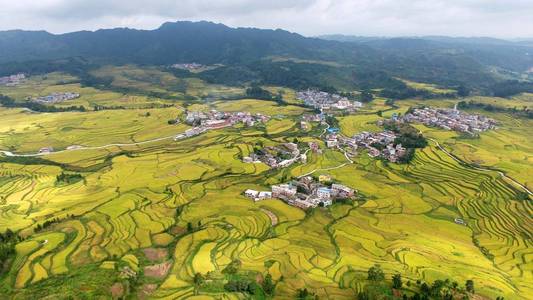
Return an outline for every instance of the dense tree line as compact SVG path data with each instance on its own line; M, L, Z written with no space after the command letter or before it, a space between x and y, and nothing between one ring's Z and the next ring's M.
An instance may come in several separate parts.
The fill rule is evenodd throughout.
M391 276L391 280L389 283L380 265L374 265L368 269L367 276L368 283L363 290L358 293L356 297L359 300L386 299L392 299L427 300L431 299L438 300L469 299L470 295L475 294L475 284L473 280L469 279L465 281L464 286L460 286L458 282L447 279L442 280L438 279L431 283L421 281L421 280L416 281L416 290L410 281L404 282L400 273L396 273ZM407 284L410 296L403 292L402 294L402 288ZM503 300L503 297L498 297L497 300ZM391 289L396 291L393 296Z
M403 83L394 88L385 88L380 92L380 96L387 98L396 99L401 100L411 98L423 98L427 99L436 98L454 98L458 96L458 93L434 93L428 90L424 89L417 89L409 87Z
M533 82L513 80L508 80L510 81L505 81L497 83L491 86L490 90L494 96L499 97L508 97L522 93L526 92L529 93L533 93Z
M533 118L533 111L524 106L524 107L520 109L516 107L510 108L506 108L499 106L495 106L495 105L476 102L471 100L472 101L459 101L457 107L460 109L481 109L490 112L504 112L512 114L529 118Z

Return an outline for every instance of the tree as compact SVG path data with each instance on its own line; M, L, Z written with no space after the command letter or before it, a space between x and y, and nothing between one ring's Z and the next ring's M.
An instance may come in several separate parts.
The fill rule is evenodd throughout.
M460 97L466 97L470 94L470 90L466 87L464 85L460 85L457 89L457 95Z
M368 293L364 292L359 292L357 295L357 300L370 300Z
M273 98L272 94L268 91L263 89L260 87L256 85L246 89L246 96L250 98L264 100L272 100ZM278 101L282 101L277 99L276 99Z
M192 232L193 230L193 226L191 222L188 222L187 225L187 230L188 232Z
M367 90L363 90L365 91L362 91L360 96L361 102L367 103L372 101L374 98L373 94L369 91Z
M398 289L400 289L401 288L403 284L402 281L401 274L398 273L392 276L393 288Z
M368 273L368 280L375 281L381 281L385 279L385 276L379 264L377 264L369 268Z
M474 281L472 280L467 280L465 284L466 291L470 293L475 293L474 285Z
M199 273L196 273L194 276L193 280L194 284L195 296L196 294L197 296L199 287L203 284L205 280L203 275Z
M278 91L277 95L274 98L274 99L277 103L281 105L282 104L284 104L283 98L283 94L282 91Z
M225 274L236 274L241 265L242 264L240 260L235 259L222 270L222 273Z
M521 191L517 193L517 200L524 201L524 200L528 200L529 198L529 194L527 192Z
M253 289L252 285L249 281L240 279L241 280L232 280L228 281L228 283L224 285L224 289L227 291L232 292L246 292L251 293Z
M428 284L424 282L421 286L420 289L423 294L426 295L430 293L430 288Z
M269 295L273 295L275 287L275 286L272 280L272 276L269 274L267 274L262 284L262 287L265 293Z
M306 299L309 295L309 293L307 289L305 288L303 289L298 289L297 292L297 298L300 299Z

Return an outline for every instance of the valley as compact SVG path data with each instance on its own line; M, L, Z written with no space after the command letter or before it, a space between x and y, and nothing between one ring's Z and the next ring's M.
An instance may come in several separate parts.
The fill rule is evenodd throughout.
M411 296L440 279L461 286L468 280L475 281L477 299L504 297L508 299L528 299L533 292L531 199L533 163L532 120L505 108L533 106L533 94L523 93L507 99L479 96L431 98L417 97L392 101L379 95L350 113L334 113L324 121L308 122L308 128L301 128L302 116L317 113L298 98L298 89L268 84L259 87L271 93L271 99L255 99L247 87L208 83L200 78L181 77L155 67L128 65L102 67L91 74L111 79L107 87L81 84L75 76L57 72L29 77L15 86L0 86L0 93L20 104L32 97L58 92L80 93L80 97L52 104L56 106L84 106L83 111L39 112L23 107L0 107L0 232L12 231L20 236L0 278L0 294L17 299L76 296L81 289L89 298L212 299L245 299L251 292L226 285L230 282L255 282L254 298L294 299L305 288L321 299L352 299L362 292L393 293L386 283L369 281L368 270L377 263L388 278L400 272L404 283L401 292ZM416 149L410 163L396 163L368 156L368 150L361 147L350 156L344 148L327 147L324 133L338 125L339 134L351 137L364 131L383 132L379 123L418 106L452 109L460 101L475 101L501 106L502 110L489 111L473 106L461 110L495 119L496 128L472 135L417 123L412 125L427 139L427 146ZM251 200L242 193L247 189L262 190L308 175L326 175L358 192L351 201L336 201L330 206L302 210L279 199ZM212 112L263 114L271 119L248 126L240 122L176 140L177 136L194 127L185 122L188 112ZM272 168L264 163L246 163L242 160L261 148L278 146L295 142L307 159L282 167ZM425 84L408 81L409 86L428 88ZM315 143L321 151L308 151L310 142ZM273 282L274 291L268 294L267 279Z

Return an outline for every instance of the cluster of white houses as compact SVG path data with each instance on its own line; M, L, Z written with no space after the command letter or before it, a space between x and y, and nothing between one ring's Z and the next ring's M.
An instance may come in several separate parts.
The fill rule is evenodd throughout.
M25 74L21 73L17 74L15 74L7 76L0 77L0 85L11 86L15 86L19 84L26 78Z
M304 101L305 104L319 110L324 111L334 110L349 111L354 111L363 106L362 102L356 101L352 101L345 97L341 96L337 94L331 94L326 92L315 90L309 89L307 90L298 92L296 96L300 100Z
M335 183L328 185L315 180L312 176L305 176L299 179L287 183L271 186L271 191L258 191L249 189L245 191L245 196L257 201L273 198L281 199L290 205L305 209L313 208L319 206L330 206L335 200L342 199L349 199L354 197L356 193L355 189L339 184Z
M409 122L418 122L428 126L439 127L446 130L453 130L468 133L477 133L497 128L494 120L481 115L477 115L467 114L456 109L439 109L426 107L421 109L416 109L402 117L398 118L398 121Z
M64 93L53 93L46 96L43 96L31 99L32 101L47 104L52 104L70 100L75 99L80 97L80 93L66 92Z
M198 70L204 67L204 65L198 63L192 62L194 63L187 63L175 64L171 65L172 68L181 69L183 70L194 71Z
M257 151L253 153L249 156L243 157L243 162L248 163L264 163L272 168L282 168L287 167L296 162L301 161L305 163L307 159L306 155L301 153L299 149L297 144L293 143L286 143L276 146L272 146L266 147Z
M188 111L185 122L190 125L202 126L207 128L214 129L232 126L238 123L242 123L248 126L253 126L257 123L267 123L270 117L259 113L253 114L246 112L221 112L216 110L212 110L208 112L195 111L189 112Z
M239 123L243 123L247 126L253 126L257 123L266 123L271 117L257 113L259 114L253 114L246 112L221 112L214 110L212 110L206 113L198 111L188 112L186 118L185 123L195 126L187 130L182 134L176 135L174 139L178 140L198 135L208 130L218 129L233 126Z
M330 148L336 148L343 147L344 150L351 155L356 155L359 148L367 149L369 157L381 157L392 162L396 162L405 155L407 150L400 144L393 144L397 137L397 134L391 131L373 132L362 132L350 138L339 134L334 131L326 135L325 138L326 145Z
M352 137L352 139L358 146L366 148L368 151L368 155L372 157L381 157L386 159L392 162L397 162L399 158L403 157L406 153L407 150L400 144L393 145L397 136L394 132L390 131L384 131L382 132L373 133L369 132L363 132Z

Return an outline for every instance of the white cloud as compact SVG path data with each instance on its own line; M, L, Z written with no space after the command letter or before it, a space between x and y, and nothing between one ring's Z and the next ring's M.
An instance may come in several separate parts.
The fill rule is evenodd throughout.
M335 33L362 35L375 35L390 36L423 35L484 36L509 37L533 36L533 1L529 0L269 0L160 0L156 1L134 0L0 0L0 30L15 29L42 29L57 33L79 30L93 30L101 28L126 27L145 29L154 29L165 21L186 20L206 20L224 23L231 26L271 28L282 28L308 35Z

